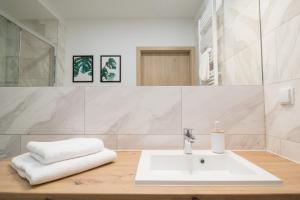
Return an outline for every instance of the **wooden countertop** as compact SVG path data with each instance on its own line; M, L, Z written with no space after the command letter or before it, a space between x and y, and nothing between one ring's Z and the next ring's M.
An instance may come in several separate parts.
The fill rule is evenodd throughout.
M124 152L118 152L118 158L116 162L85 172L56 181L33 187L17 175L15 171L10 166L10 161L0 161L0 200L16 199L37 200L56 200L60 199L67 200L87 200L91 199L108 200L128 200L137 199L148 200L152 199L181 200L236 200L240 199L245 200L285 200L300 200L300 165L292 162L270 153L261 151L254 151L250 152L244 151L235 152L277 176L283 180L283 185L277 186L180 186L136 186L134 181L137 165L139 160L140 152Z

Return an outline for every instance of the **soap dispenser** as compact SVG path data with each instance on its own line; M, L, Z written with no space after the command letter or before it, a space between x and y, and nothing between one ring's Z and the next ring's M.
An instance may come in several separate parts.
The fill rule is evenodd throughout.
M225 149L225 137L224 130L223 130L218 127L219 125L219 121L215 121L214 125L214 129L211 133L211 148L214 153L216 153L220 154L224 153Z

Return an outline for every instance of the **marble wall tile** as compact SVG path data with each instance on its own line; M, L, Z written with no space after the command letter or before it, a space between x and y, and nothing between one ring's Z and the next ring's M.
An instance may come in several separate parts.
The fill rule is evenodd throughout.
M259 0L228 0L224 2L223 10L218 18L222 19L218 25L219 33L221 29L222 34L218 36L218 45L219 49L218 53L219 63L222 67L221 81L223 85L262 85L261 47L260 33Z
M117 150L117 135L85 135L86 138L98 138L102 140L103 140L105 147L111 149Z
M226 149L231 150L264 150L265 148L265 135L226 135L225 137L225 141ZM211 149L211 136L209 135L196 135L196 139L194 144L193 145L193 149Z
M296 142L300 143L300 120L299 122L300 116L300 79L292 81L269 85L265 85L265 102L266 128L266 132L268 136L272 136L290 141ZM295 88L295 105L281 105L279 101L279 96L280 88L291 87Z
M288 21L293 17L299 14L300 14L300 1L298 0L262 0L260 1L261 5L262 31L263 35L264 35L275 29L275 28Z
M20 154L20 136L16 135L0 135L0 160L2 159L6 159L17 155Z
M0 133L3 134L84 134L84 88L0 88Z
M224 64L222 72L222 84L225 85L262 85L262 72L260 44L255 44L248 47L239 53L231 57L224 62Z
M279 27L277 31L276 32L276 37L277 35L276 41L277 47L276 47L278 54L277 53L278 61L278 68L280 76L280 80L283 81L298 78L300 78L300 22L300 14L292 19L288 22Z
M261 0L262 25L263 41L263 56L264 70L265 92L265 114L266 122L267 150L286 157L293 160L299 161L300 123L299 124L300 110L299 94L300 82L300 68L299 70L300 61L300 1L296 0ZM295 105L281 105L279 102L279 95L280 89L286 87L295 87Z
M262 43L263 49L262 47L263 53L263 70L264 84L269 84L274 82L278 82L280 80L280 76L278 71L277 62L277 57L276 38L276 32L274 31L262 37Z
M183 137L179 135L118 135L118 150L127 149L138 149L136 150L143 149L183 149ZM265 150L265 135L226 135L226 149L233 150ZM196 139L193 145L193 149L210 149L211 147L210 135L196 135Z
M300 143L290 142L292 141L281 140L281 154L286 157L290 159L299 163L300 165Z
M183 141L181 119L187 128L193 128L196 135L195 149L210 149L210 133L214 120L220 120L227 134L236 134L240 136L234 136L229 140L230 148L256 149L265 142L259 143L254 139L264 132L262 86L249 86L247 87L114 87L97 87L79 88L0 88L0 134L22 134L21 139L22 152L26 151L25 146L27 142L32 140L45 141L50 141L78 137L96 137L104 140L107 147L113 149L182 149Z
M195 133L206 134L210 133L216 120L220 121L222 127L226 132L228 134L265 134L264 121L264 111L263 86L243 86L239 87L235 86L220 86L218 87L184 87L182 90L182 120L183 128L193 128Z
M228 12L233 15L235 19L231 20L230 14L226 14L227 12L226 5L223 12L225 12L224 17L225 30L224 31L225 41L225 45L224 43L225 49L224 56L225 60L236 54L251 45L260 41L260 31L259 16L258 1L256 0L247 1L240 1L243 2L247 2L244 9L240 9L237 5L235 9L230 8ZM229 0L230 3L233 0ZM237 2L236 0L232 2ZM233 3L236 4L238 3Z
M85 133L88 134L149 134L153 133L166 134L181 134L181 87L99 87L95 88L91 87L86 89L85 108Z
M223 10L224 8L224 16L225 20L224 21L224 25L226 28L230 28L233 24L235 20L237 20L238 17L242 15L249 17L247 18L252 18L256 19L258 15L258 0L225 0L224 3Z
M280 142L281 144L281 139L267 135L266 138L267 141L265 142L267 142L266 147L267 150L274 153L279 155L281 153L280 148L281 150L280 146L281 146Z
M132 149L130 150L155 149L182 149L183 147L183 139L182 135L118 135L117 138L117 145L119 150Z
M265 135L226 135L226 149L235 150L265 150Z
M235 55L246 48L260 41L259 29L258 22L256 25L254 22L252 26L248 25L244 22L240 20L236 22L235 23L231 28L224 31L225 36L224 45L224 53L223 51L224 56L224 60L226 60Z

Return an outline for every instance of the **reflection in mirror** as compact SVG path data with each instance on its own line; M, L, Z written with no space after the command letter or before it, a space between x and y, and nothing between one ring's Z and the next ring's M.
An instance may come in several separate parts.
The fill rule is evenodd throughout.
M198 31L199 69L200 85L262 85L262 72L261 49L259 0L209 0L203 1L198 20Z
M0 86L9 87L13 86L16 87L31 87L54 86L54 47L36 37L28 31L24 30L11 21L1 16L0 17L0 65Z
M0 86L17 86L18 84L19 57L20 45L20 29L16 25L12 23L8 20L1 16L0 17Z
M5 87L33 87L54 86L55 76L55 44L57 41L50 42L49 38L54 39L57 35L57 31L58 21L53 19L49 12L36 1L32 0L27 1L9 0L1 0L0 3L0 80L0 86ZM30 9L24 9L25 6Z
M125 86L175 86L204 85L262 85L262 66L260 24L260 6L259 0L141 0L98 0L45 0L41 1L33 0L0 0L0 86L97 86L101 85L110 86L120 85ZM72 60L74 55L92 55L94 59L92 82L72 82L72 76L73 71ZM120 56L120 81L111 81L101 82L100 56L115 55Z

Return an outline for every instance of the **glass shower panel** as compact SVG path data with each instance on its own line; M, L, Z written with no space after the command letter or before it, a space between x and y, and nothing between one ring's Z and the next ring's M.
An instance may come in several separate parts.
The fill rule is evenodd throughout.
M54 82L54 48L50 45L41 40L38 39L28 32L23 30L21 32L21 40L20 57L19 80L19 85L24 86L52 86Z
M18 86L19 70L19 62L20 42L20 28L13 23L1 16L0 17L0 86Z
M6 18L0 15L0 87L24 87L54 86L55 70L55 48L32 34L24 30Z

